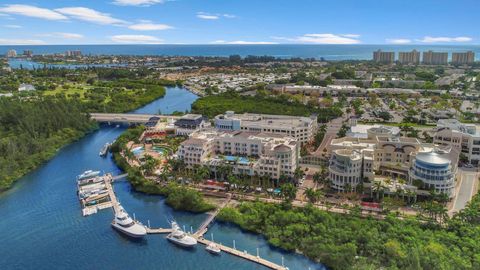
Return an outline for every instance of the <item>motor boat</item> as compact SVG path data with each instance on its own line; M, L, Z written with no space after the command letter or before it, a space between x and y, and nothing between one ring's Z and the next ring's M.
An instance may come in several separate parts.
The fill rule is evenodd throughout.
M83 173L77 176L77 180L81 180L95 177L99 175L100 173L100 171L99 171L88 170Z
M128 214L123 208L122 206L119 206L119 210L115 215L115 217L111 224L113 228L114 228L123 233L131 237L135 238L139 238L144 237L147 233L145 226L143 225L139 222L131 218Z
M107 142L102 148L100 152L99 151L99 156L104 157L106 157L108 153L109 147L110 149L110 144Z
M214 254L220 254L221 252L221 250L219 246L215 243L212 242L210 243L206 246L206 250L211 253Z
M196 245L197 244L197 240L193 237L181 230L177 223L174 220L172 223L172 233L168 234L166 238L173 243L183 247L192 247Z

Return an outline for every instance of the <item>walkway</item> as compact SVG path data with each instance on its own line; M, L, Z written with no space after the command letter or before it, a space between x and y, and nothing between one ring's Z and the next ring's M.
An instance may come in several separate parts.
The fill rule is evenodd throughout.
M90 115L92 119L98 122L118 123L137 124L143 124L148 122L150 118L154 117L158 117L161 119L178 119L180 116L161 115L151 114L132 114L124 113L126 114L118 113L91 113Z
M227 198L222 205L217 208L213 213L209 214L209 217L202 223L198 229L194 234L194 237L200 237L204 235L207 231L208 230L208 226L213 222L215 218L221 210L222 209L230 202L231 198L231 194L229 194L228 193Z
M262 258L247 253L216 243L215 243L221 250L228 253L250 261L262 265L271 269L275 269L284 270L289 269L287 268L279 265ZM207 245L213 242L207 240L202 237L199 238L197 238L197 241L202 244Z

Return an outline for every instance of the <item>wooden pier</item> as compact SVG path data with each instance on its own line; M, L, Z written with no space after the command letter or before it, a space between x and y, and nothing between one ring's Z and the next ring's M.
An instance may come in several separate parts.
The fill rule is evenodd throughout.
M251 261L269 268L271 269L286 270L289 268L274 263L260 257L255 256L223 245L216 243L215 243L221 250L232 255ZM202 237L198 237L197 241L202 244L207 245L214 242L205 239Z
M156 228L150 228L146 227L147 234L168 234L172 232L172 229Z
M231 199L231 195L229 194L227 198L223 204L216 209L213 213L209 214L208 218L203 222L194 234L193 236L197 238L200 237L201 237L207 232L208 228L208 227L214 220L221 210L222 209L229 203Z

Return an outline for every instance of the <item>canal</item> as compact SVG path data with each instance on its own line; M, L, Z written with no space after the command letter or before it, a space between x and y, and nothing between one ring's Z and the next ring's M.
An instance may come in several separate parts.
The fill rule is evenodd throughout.
M103 126L97 131L61 149L53 159L21 179L9 190L0 195L0 269L197 269L266 269L258 265L230 255L213 256L204 250L204 246L199 245L193 250L186 250L172 245L161 235L149 235L141 241L134 241L113 230L110 226L113 215L112 210L107 209L88 217L82 217L76 193L75 176L88 169L100 170L106 172L121 173L110 157L102 158L98 156L99 149L107 142L111 142L124 131L124 127ZM164 198L160 196L151 196L134 192L126 180L113 184L118 197L126 210L144 223L149 219L152 227L168 227L168 220L175 219L183 226L196 228L205 218L205 214L193 214L173 210L164 203ZM215 223L206 235L207 239L213 232L215 240L231 247L234 239L237 249L254 254L259 247L260 256L280 264L283 256L285 265L291 269L324 269L322 265L316 264L300 255L286 252L270 247L263 237L241 231L238 227ZM139 113L167 113L189 110L192 103L198 97L182 88L168 88L165 97L157 100L135 111Z

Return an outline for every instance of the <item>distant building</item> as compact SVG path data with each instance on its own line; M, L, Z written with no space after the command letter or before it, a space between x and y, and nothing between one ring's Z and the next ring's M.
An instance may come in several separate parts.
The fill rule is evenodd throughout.
M23 56L30 57L34 56L33 55L33 51L31 50L24 50L23 52Z
M410 52L399 52L399 62L402 64L419 64L420 62L420 52L414 50Z
M66 57L78 57L82 56L82 54L80 50L68 50L70 51L66 51L65 54Z
M8 58L12 58L17 56L17 54L16 50L12 49L10 50L8 50L7 54L6 52L6 57Z
M473 64L475 59L475 54L473 51L470 51L466 52L456 52L452 53L452 64L462 65L463 64Z
M18 87L18 91L32 91L36 90L34 86L30 84L20 84L19 89Z
M236 114L232 111L227 111L225 114L216 116L215 119L215 127L220 130L229 131L237 131L260 132L278 134L291 137L297 139L299 142L304 143L311 141L316 133L317 127L317 116L305 117L278 115L256 114L248 113L240 114Z
M431 51L423 52L423 64L430 65L447 65L448 63L448 53L446 52L434 52L430 50Z
M378 51L373 52L373 58L374 62L388 64L394 63L395 59L395 53L393 52L383 52L383 51L379 49Z

